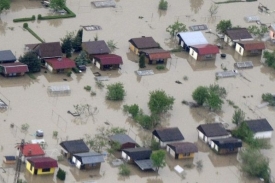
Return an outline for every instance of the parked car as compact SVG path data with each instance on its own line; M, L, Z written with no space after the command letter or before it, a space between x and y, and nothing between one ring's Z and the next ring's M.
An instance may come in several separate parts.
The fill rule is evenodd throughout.
M36 137L43 137L44 136L44 132L41 130L37 130L36 133Z
M84 65L78 65L77 68L82 71L86 71L86 66Z
M41 1L41 4L45 7L49 7L50 3L49 1Z

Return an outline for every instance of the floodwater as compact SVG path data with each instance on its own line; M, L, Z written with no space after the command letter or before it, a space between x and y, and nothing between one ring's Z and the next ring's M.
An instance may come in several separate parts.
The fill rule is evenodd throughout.
M128 40L135 37L146 36L152 36L165 49L171 49L176 47L175 42L164 29L177 20L187 25L206 24L214 32L216 23L224 19L231 19L233 25L247 26L252 25L244 22L243 17L249 15L259 15L263 23L274 23L274 14L266 15L257 12L258 2L224 4L220 6L217 15L209 18L210 1L200 0L179 1L175 0L170 0L167 12L158 11L158 1L136 0L116 0L117 8L94 9L88 0L67 0L67 6L77 14L76 18L70 19L30 22L29 27L47 42L58 41L65 36L67 32L77 31L83 25L100 25L102 30L88 32L84 30L83 41L93 40L96 35L102 40L115 40L118 48L115 53L122 56L124 63L119 71L110 71L102 72L90 65L86 72L81 74L72 74L71 79L64 75L58 75L42 72L34 75L38 78L34 81L27 76L12 78L0 77L0 98L9 105L9 109L0 113L0 161L2 162L4 155L15 155L15 145L23 139L29 141L35 138L34 134L37 129L43 129L47 144L46 151L47 155L56 158L59 151L59 142L66 139L70 140L84 138L84 134L94 135L98 127L118 126L126 128L130 136L143 146L150 138L150 133L138 127L122 110L123 105L137 103L148 115L149 111L147 104L149 97L149 92L158 89L162 89L175 98L175 103L172 111L162 117L162 126L178 126L187 141L197 143L199 151L193 160L185 160L177 161L167 156L167 166L160 170L158 174L151 172L141 172L136 166L130 166L132 171L130 177L126 178L118 176L118 169L110 166L107 159L101 166L100 170L86 171L80 171L70 165L65 161L60 162L59 166L67 172L66 182L71 183L77 182L94 181L103 183L116 182L162 183L169 182L222 182L226 183L237 182L256 182L260 180L247 177L239 171L239 164L237 160L237 155L219 156L210 151L208 146L198 140L196 126L211 121L217 115L231 127L235 126L230 122L235 109L226 102L223 106L222 111L216 114L204 109L191 109L180 102L183 100L192 101L191 92L199 85L208 85L216 83L226 88L228 92L227 100L231 100L243 110L249 119L266 118L275 128L274 115L274 109L269 107L259 109L255 107L261 103L261 93L273 92L274 87L275 71L262 65L259 57L241 58L229 46L220 51L227 53L226 59L216 58L216 61L198 62L193 60L185 53L173 53L164 71L157 71L153 65L146 68L155 70L155 75L139 77L134 73L138 69L137 57L128 50ZM48 9L43 8L39 1L13 0L10 10L2 13L0 23L0 50L11 49L17 58L24 53L24 44L30 44L39 42L34 37L22 28L23 23L13 23L11 19L41 14L45 15L50 13ZM123 83L127 93L124 101L116 103L105 100L106 89L100 89L95 85L93 72L98 72L110 78L105 85L117 82ZM234 62L252 60L255 68L241 71L244 77L230 78L215 80L215 72L222 70L221 66L232 69ZM94 116L77 120L66 112L69 110L74 111L73 105L88 104L99 109ZM54 176L31 176L22 166L21 178L26 179L28 183L44 183L58 182ZM47 86L69 85L71 89L70 95L54 96L49 96L47 92ZM2 164L7 173L0 172L0 183L2 177L6 183L13 182L14 172L14 166ZM275 150L262 151L270 160L271 173L274 178L275 163L273 157ZM184 176L178 175L172 168L177 165L182 166L185 170ZM97 95L92 96L82 88L90 84ZM260 2L274 10L274 2L270 0L263 0ZM26 123L30 125L28 132L23 134L20 130L21 125ZM206 39L211 42L218 42L213 34L205 34ZM202 170L198 170L194 165L201 159L203 166ZM58 131L58 139L52 138L53 131ZM275 135L270 141L275 147ZM15 123L15 128L10 128L11 123ZM177 79L183 84L175 84ZM184 76L188 76L188 80L183 80Z

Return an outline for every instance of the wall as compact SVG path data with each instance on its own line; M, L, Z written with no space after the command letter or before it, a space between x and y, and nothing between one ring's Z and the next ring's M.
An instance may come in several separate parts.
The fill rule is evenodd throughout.
M204 134L198 130L198 135L201 140L205 139L204 138Z
M55 168L51 168L49 172L42 172L42 169L38 169L37 174L39 175L50 174L54 174L55 170Z
M184 154L178 154L178 159L185 159L194 158L194 154L196 153L191 153L187 156Z
M240 45L241 44L236 43L235 51L241 55L243 56L244 52L243 46L242 48Z
M167 153L168 151L170 155L175 158L175 153L173 149L171 149L168 145L166 149L167 149Z
M135 53L137 55L139 55L139 51L135 46L130 43L129 48L129 49Z
M53 71L52 65L51 67L48 63L45 63L45 65L50 72L54 72Z
M196 60L197 60L198 54L194 49L190 47L189 54L190 56Z
M270 132L259 132L255 134L254 133L254 138L260 138L258 139L265 138L271 138L272 136L272 131L268 131Z
M32 174L34 174L34 166L33 169L31 170L30 171L31 165L27 160L26 163L26 169Z
M129 161L130 159L130 158L126 153L122 151L122 154L121 155L124 160Z

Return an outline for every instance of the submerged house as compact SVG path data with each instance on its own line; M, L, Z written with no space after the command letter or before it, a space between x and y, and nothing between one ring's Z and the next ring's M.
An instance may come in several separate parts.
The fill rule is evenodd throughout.
M269 33L270 37L273 42L275 41L275 24L271 24L269 27Z
M0 53L0 62L1 64L6 63L13 63L17 60L15 56L11 51L12 50L1 50Z
M204 124L200 125L197 127L198 135L199 139L200 139L204 142L208 144L210 144L213 139L227 138L232 136L231 135L226 129L225 129L221 123L210 123L208 124Z
M208 42L201 31L196 31L194 32L181 32L177 34L178 42L178 43L185 51L189 52L190 46L200 45L204 45L208 44Z
M235 51L241 55L244 56L248 56L261 55L263 51L265 48L265 43L263 41L259 41L254 40L250 41L242 41L236 42L236 44Z
M240 149L242 146L242 140L241 140L237 138L231 137L227 137L229 138L224 138L214 139L210 142L210 146L216 153L221 154L226 154L237 153Z
M110 54L111 52L111 51L104 40L101 40L97 41L92 41L82 42L82 49L88 54L90 59L93 61L94 54L95 55L99 55Z
M80 153L74 154L72 158L72 162L75 163L76 167L79 169L86 169L84 170L100 168L102 162L104 162L104 155L100 154L101 153L94 152L90 151L92 152Z
M50 174L54 174L55 172L55 168L59 167L56 160L49 157L37 157L35 158L31 158L27 160L26 164L26 168L31 174L36 175Z
M126 134L117 134L113 135L109 137L110 141L110 143L112 143L117 142L120 146L120 150L126 149L129 148L135 148L137 145L137 143L130 137Z
M22 76L27 72L29 71L28 66L25 64L18 62L13 62L15 63L10 63L0 64L0 73L3 75L8 77L13 76Z
M197 147L194 143L186 142L177 142L179 143L175 143L167 144L167 148L166 149L169 154L176 159L181 159L194 158L194 154L198 152L198 148Z
M46 154L45 153L39 144L25 144L23 150L21 146L18 146L17 157L19 154L19 149L22 153L22 161L25 162L25 160L26 160L33 157L42 157Z
M215 60L216 56L219 52L219 50L218 46L210 44L201 44L203 45L198 45L190 46L189 55L196 60L200 61L205 60Z
M184 138L182 134L178 128L179 127L172 127L174 128L170 128L156 129L152 132L153 138L159 143L161 147L167 147L165 146L169 143L175 142L179 142L184 140Z
M25 47L28 51L32 51L36 52L39 57L42 60L43 64L45 60L43 59L57 58L61 58L63 55L61 48L60 42L49 42L47 43L29 44L25 45Z
M102 70L109 69L119 69L121 64L123 64L122 57L118 55L114 54L103 54L101 55L95 55L93 56L94 60L94 64L97 65L98 68Z
M153 49L160 48L159 44L151 37L147 37L143 36L138 38L133 38L129 40L129 49L137 55L141 54L140 53L140 51L143 51L147 49Z
M235 46L236 42L243 41L252 41L253 39L252 35L250 34L246 28L231 28L233 29L229 29L225 31L224 40L227 44L231 46Z
M76 66L75 62L72 60L68 58L62 57L64 58L57 58L45 59L45 65L48 70L53 73L62 73L60 72L64 73L68 72L72 70L72 68L75 68Z
M249 120L245 121L245 122L250 130L253 132L254 136L254 138L258 138L260 139L267 138L271 138L272 136L273 129L272 127L266 119L257 119L253 120Z
M139 54L144 54L145 56L145 62L149 64L155 64L162 63L166 63L169 58L171 58L171 55L169 51L164 50L161 48L155 48L153 49L145 49L140 51Z
M66 158L71 159L74 154L80 153L84 153L89 152L89 148L88 147L82 139L78 140L76 140L64 141L60 143L61 149L61 154L65 156Z

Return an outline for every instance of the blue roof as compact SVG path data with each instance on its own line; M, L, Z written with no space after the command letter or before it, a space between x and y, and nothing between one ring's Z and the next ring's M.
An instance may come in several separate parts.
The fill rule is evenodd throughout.
M16 61L16 57L15 56L11 51L12 50L4 50L0 51L0 64L1 62L5 63L10 62L14 62Z

